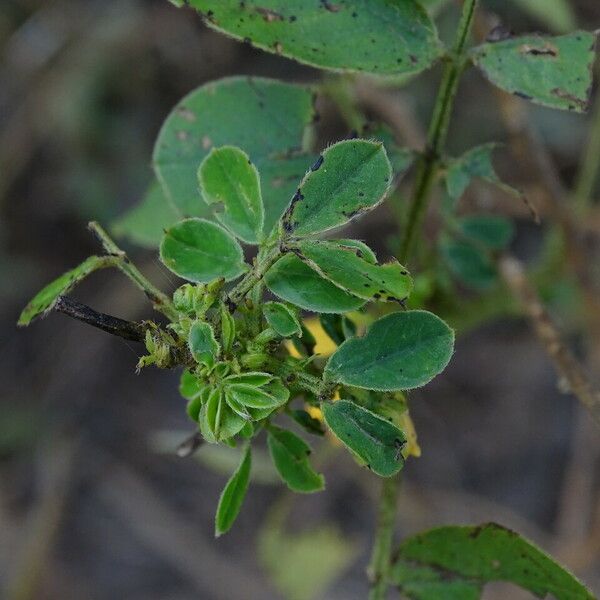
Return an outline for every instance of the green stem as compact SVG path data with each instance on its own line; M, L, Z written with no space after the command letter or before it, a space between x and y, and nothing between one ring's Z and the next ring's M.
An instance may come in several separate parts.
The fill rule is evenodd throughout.
M261 282L264 276L269 269L281 256L282 252L279 246L267 250L263 255L259 254L255 265L239 283L231 290L227 296L227 303L231 308L237 307L244 298L252 291L255 286Z
M478 0L465 0L463 4L462 13L454 45L445 67L428 133L426 148L418 164L412 202L408 218L406 230L403 239L399 258L402 263L406 264L411 254L430 200L431 191L437 175L440 158L443 152L447 137L450 119L461 76L466 64L465 58L467 41L470 33Z
M368 571L371 582L371 588L369 600L384 600L388 587L388 576L391 563L391 554L398 493L400 481L399 476L383 479L378 512L375 539Z
M96 235L106 252L110 255L119 258L117 266L153 303L154 308L158 311L163 313L166 317L172 321L178 320L179 316L169 297L153 285L131 262L124 251L120 249L103 228L96 222L90 222L88 226L91 231Z
M598 179L600 168L600 98L596 103L592 120L589 138L584 153L580 170L577 177L574 193L575 207L581 214L585 212L593 195L595 183Z

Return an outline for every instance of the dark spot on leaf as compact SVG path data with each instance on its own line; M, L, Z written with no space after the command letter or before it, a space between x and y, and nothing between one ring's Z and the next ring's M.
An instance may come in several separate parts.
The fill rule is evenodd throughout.
M558 49L554 46L548 42L546 42L543 47L534 47L527 44L523 44L520 48L520 52L527 55L534 56L542 56L557 57L559 53Z
M515 91L514 94L516 96L523 99L528 100L532 100L532 96L531 96L519 91Z
M289 22L295 22L297 19L297 17L293 15L289 17Z
M323 155L320 155L313 165L311 167L311 171L316 171L320 168L324 161L324 159Z

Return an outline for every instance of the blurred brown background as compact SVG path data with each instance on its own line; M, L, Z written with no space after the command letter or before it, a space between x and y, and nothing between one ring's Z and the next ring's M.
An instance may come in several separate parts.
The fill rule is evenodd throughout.
M321 73L257 51L207 30L192 11L176 9L164 0L2 0L0 7L0 445L0 588L9 600L117 599L146 600L307 598L349 599L366 597L365 574L379 484L371 474L357 468L348 454L323 443L317 453L328 483L325 493L291 499L261 461L240 518L231 533L214 541L213 518L218 496L236 459L235 452L202 448L195 458L178 459L172 450L191 431L177 387L177 374L149 369L137 377L134 368L140 348L54 314L25 331L15 327L20 309L43 284L97 250L85 224L92 218L109 225L141 197L151 178L150 158L154 138L169 109L188 91L209 80L232 74L254 74L298 81L316 80ZM524 319L502 318L462 335L450 368L425 390L413 395L412 410L424 456L408 462L399 514L402 535L440 524L494 521L521 531L560 559L600 594L600 508L598 490L599 436L573 397L560 393L555 372ZM469 73L461 89L449 145L455 153L487 140L508 140L493 91L476 73ZM528 115L568 185L574 178L590 118L533 108ZM117 273L101 272L78 288L73 296L99 309L132 320L151 316L143 297ZM524 260L535 258L545 228L533 226L523 208L482 188L475 204L515 214L518 234L513 249ZM414 116L417 131L427 120L439 72L436 68L402 91L398 98ZM549 24L511 1L482 2L516 31L549 30ZM352 232L385 253L386 236L394 234L384 208ZM154 282L170 290L175 283L152 252L125 246ZM510 182L535 192L537 181L506 151L498 164ZM570 2L580 27L590 30L600 28L600 6L596 0ZM552 307L577 350L579 333L572 305L563 315L559 292ZM345 135L344 125L331 106L324 114L323 142ZM443 37L448 37L456 16L451 6L438 18ZM486 598L517 598L515 590L491 585Z

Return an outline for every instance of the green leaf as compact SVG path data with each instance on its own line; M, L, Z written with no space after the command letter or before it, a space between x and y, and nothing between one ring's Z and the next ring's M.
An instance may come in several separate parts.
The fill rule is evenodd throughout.
M326 69L386 74L417 73L429 67L441 54L442 49L434 26L427 14L415 0L347 0L341 1L271 0L190 0L189 5L202 12L208 25L239 40L248 41L258 48L292 58L300 62Z
M182 218L182 214L169 203L159 183L155 181L149 188L141 202L128 211L112 224L111 230L117 237L125 237L134 243L144 247L155 248L159 245L165 229L173 225Z
M328 426L333 432L370 470L383 477L389 477L401 470L404 464L404 460L401 452L406 442L406 438L403 432L391 423L368 410L348 400L340 400L335 402L322 404L323 415Z
M300 255L311 268L343 290L361 298L368 299L373 298L384 301L401 301L407 298L412 288L412 280L406 269L395 261L382 265L375 265L364 259L360 249L340 246L337 242L305 240L298 244Z
M195 398L200 393L203 388L203 384L201 380L187 369L183 371L183 372L180 378L179 391L184 398L189 400Z
M240 432L247 422L247 420L234 413L226 403L223 390L219 388L215 388L210 393L206 401L202 406L199 415L199 424L201 433L207 442L212 443L227 440Z
M260 184L259 173L245 152L234 146L224 146L217 149L213 149L201 164L198 173L200 187L204 198L207 204L222 204L224 211L216 213L216 218L227 228L243 241L252 244L257 244L261 240L264 217L263 205Z
M282 219L283 228L289 234L295 236L305 236L326 231L344 224L353 218L373 208L383 200L392 182L392 170L384 148L380 142L357 139L341 141L327 148L305 176L293 197Z
M233 397L238 402L244 406L251 408L262 409L274 409L284 404L289 398L289 391L277 379L261 388L248 384L227 382L227 393Z
M223 348L223 352L227 354L231 351L236 335L236 328L235 321L233 317L225 304L221 304L220 310L221 324L221 343Z
M425 567L412 563L406 563L399 559L394 568L392 577L394 583L398 586L404 596L412 600L438 600L442 598L446 600L481 600L481 585L475 581L453 577L444 570Z
M218 537L229 530L233 524L239 513L249 485L251 466L251 447L248 445L238 468L233 474L227 483L220 497L217 509L215 523L215 536Z
M484 44L473 49L472 56L474 62L491 82L504 90L547 107L583 112L589 107L592 79L592 68L595 57L596 35L585 31L578 31L567 35L557 37L534 35L510 38L503 41Z
M340 289L340 288L324 278L293 254L289 253L285 255L275 263L267 273L265 279L266 285L276 296L305 310L321 313L341 313L357 309L364 305L365 301Z
M311 452L310 447L299 437L290 431L271 426L269 430L267 442L272 459L280 476L290 489L297 492L307 493L324 490L324 480L323 476L315 472L310 465L308 458Z
M470 243L443 237L440 241L440 251L446 263L453 274L466 285L476 290L483 291L488 289L496 283L497 279L497 270L490 256Z
M163 238L160 248L160 256L163 263L174 273L190 281L197 282L207 282L220 278L228 280L234 279L243 273L247 268L243 261L243 252L236 240L221 226L203 219L191 218L182 221L167 230Z
M320 436L324 436L325 432L321 423L321 421L311 416L307 411L300 409L294 409L289 412L289 416L305 430L309 433Z
M325 375L329 380L371 390L388 391L411 389L424 385L445 369L453 353L454 333L443 321L429 311L413 311L393 313L382 318L373 323L364 337L350 339L343 343L330 358L325 368Z
M290 337L294 335L302 336L302 330L301 325L295 313L284 304L277 302L268 302L263 305L263 313L270 327L283 337Z
M116 266L119 260L118 258L111 256L91 256L82 263L73 269L65 273L43 288L27 305L23 310L18 321L18 326L26 326L30 324L32 320L41 315L46 314L53 309L59 297L66 294L76 285L82 280L93 272L104 268Z
M575 13L568 0L512 0L516 5L536 19L557 33L567 33L573 31L577 26L577 21Z
M336 243L342 246L349 248L355 249L358 256L362 258L368 262L372 264L377 264L377 258L373 250L365 243L359 240L351 239L342 239L340 240L336 240Z
M492 250L502 250L506 248L511 241L514 234L514 228L510 220L504 217L492 215L474 215L470 216L466 216L457 220L457 225L462 235Z
M267 384L273 380L274 376L268 373L258 372L247 372L240 374L227 376L224 381L229 384L236 383L260 387Z
M188 338L188 344L190 351L197 362L212 367L215 361L218 357L220 352L220 346L216 340L212 326L206 322L196 321L191 326Z
M198 195L197 168L212 148L228 145L237 146L249 155L261 175L265 217L264 231L269 232L284 210L297 184L314 158L305 152L314 115L314 94L309 88L292 85L262 78L232 77L209 83L194 90L178 103L167 118L156 141L153 157L155 171L168 201L183 216L208 216L210 210Z
M522 193L502 182L496 173L493 164L493 153L497 146L494 142L473 148L457 159L452 160L449 165L445 179L447 192L451 198L455 200L460 198L465 192L474 178L482 179L502 189L506 192L517 197L522 197Z
M492 523L476 527L462 527L456 526L442 527L410 538L401 544L391 575L392 582L399 586L401 592L416 600L431 600L439 598L480 598L474 591L488 582L503 581L514 583L541 598L550 594L558 600L593 600L594 596L572 575L553 560L541 550L512 531ZM456 586L462 584L467 591L464 596L457 595ZM432 585L440 592L437 596L433 593Z

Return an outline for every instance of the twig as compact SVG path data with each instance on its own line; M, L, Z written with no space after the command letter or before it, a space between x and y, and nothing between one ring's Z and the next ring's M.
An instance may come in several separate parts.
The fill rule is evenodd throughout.
M527 279L522 264L513 257L505 256L500 259L499 266L502 277L513 294L519 301L531 321L537 335L560 375L568 385L570 390L587 408L595 422L600 426L600 393L593 389L592 385L580 364L564 343L551 317L543 305L536 291Z
M178 313L168 296L153 285L139 270L136 266L132 264L124 251L120 249L103 228L96 222L90 222L88 226L98 239L107 253L121 259L117 266L137 287L141 289L152 302L156 310L163 313L166 317L173 321L178 320Z
M143 324L125 320L96 311L90 307L66 296L60 296L54 306L54 310L111 334L132 341L143 342L146 329Z
M473 23L478 0L465 0L462 7L462 14L452 52L448 59L444 71L427 137L427 147L417 166L415 186L406 229L404 233L399 259L403 264L407 264L424 217L427 211L432 189L436 179L440 158L443 151L448 133L450 119L461 76L466 64L465 57L467 43Z
M391 557L395 519L397 508L398 493L400 481L399 476L383 479L381 495L379 502L376 532L368 573L371 583L370 600L384 600L389 584L388 575L391 562Z

